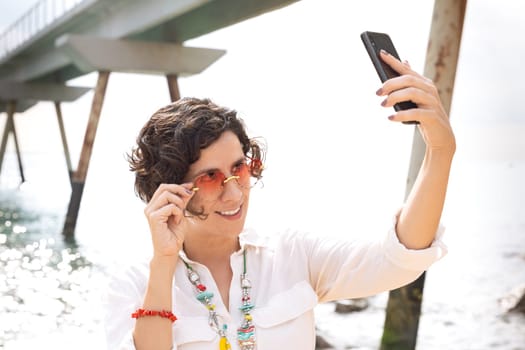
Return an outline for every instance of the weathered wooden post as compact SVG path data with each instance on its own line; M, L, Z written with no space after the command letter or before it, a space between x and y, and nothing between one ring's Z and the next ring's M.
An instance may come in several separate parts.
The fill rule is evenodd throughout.
M63 234L66 239L73 239L84 187L97 129L104 100L107 85L110 73L109 71L98 71L98 78L94 93L90 115L78 164L77 168L73 175L71 183L72 189L70 200L63 230Z
M54 104L61 137L61 139L64 151L69 178L70 182L72 182L73 172L69 148L68 146L66 134L65 130L60 102L56 101L55 100Z
M178 82L178 76L174 74L170 74L166 75L168 86L171 102L179 100L181 98L180 93Z
M427 50L427 54L424 72L425 76L433 80L437 87L445 110L450 114L450 109L460 45L467 0L435 0L432 22ZM425 273L420 278L408 285L390 292L387 307L383 334L381 342L381 350L406 350L415 349L422 301ZM410 193L423 159L425 151L425 145L417 127L415 129L405 197Z
M13 117L16 107L16 101L8 101L6 108L6 115L7 113L6 121L4 127L2 138L0 141L0 171L1 171L6 150L7 146L7 142L11 131L11 125L13 121Z
M21 182L25 182L25 178L19 143L14 122L14 115L16 111L17 100L9 100L7 104L6 112L7 116L3 134L2 138L0 142L0 171L1 171L7 145L9 134L13 134L13 137L18 164Z

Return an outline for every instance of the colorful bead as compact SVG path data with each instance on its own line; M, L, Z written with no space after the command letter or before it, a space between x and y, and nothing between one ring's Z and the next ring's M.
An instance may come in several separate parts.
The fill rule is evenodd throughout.
M197 296L196 296L199 301L204 302L207 300L209 300L215 295L211 292L207 291L204 291L199 293L198 292Z
M249 340L245 341L239 341L239 342L241 349L242 350L256 350L255 344L255 340Z
M222 337L220 338L219 349L222 350L230 350L231 348L231 346L226 337Z
M237 332L239 340L245 341L250 339L250 338L254 337L255 333L255 328L253 325L246 328L239 328Z
M209 310L215 310L216 307L215 304L209 304L205 306L207 307L206 308Z
M201 291L205 291L206 289L206 288L203 284L199 284L195 287Z
M200 279L198 275L195 272L191 271L188 274L189 279L192 283L196 283Z
M255 335L255 328L252 324L248 326L242 327L237 330L237 335L240 347L243 350L251 350L255 349L255 344L256 340Z
M176 321L177 317L170 311L163 310L159 311L153 310L147 310L139 308L135 312L131 314L131 317L136 319L147 316L160 316L160 317L169 319L172 323Z
M242 305L239 309L245 313L246 313L250 311L254 308L254 305L250 303Z
M241 283L241 288L251 288L251 282L250 280L246 278L242 278Z

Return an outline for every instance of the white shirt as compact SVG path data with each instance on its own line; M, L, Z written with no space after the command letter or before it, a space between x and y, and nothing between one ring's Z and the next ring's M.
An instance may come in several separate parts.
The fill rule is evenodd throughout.
M199 275L203 284L215 295L213 299L217 312L228 326L228 337L233 350L238 350L236 331L241 323L241 298L240 277L243 267L243 249L247 249L247 276L252 282L251 299L255 307L251 312L256 330L257 350L294 349L315 349L315 331L314 308L318 303L368 296L403 286L414 280L433 263L445 255L448 249L440 240L443 229L440 225L435 240L429 248L420 250L409 250L400 243L394 230L390 230L383 240L372 242L331 239L289 231L265 237L252 230L246 230L239 236L241 249L230 257L233 278L229 299L229 313L223 303L216 285L209 270L203 265L184 258ZM107 304L106 327L108 349L129 350L135 349L132 334L135 321L130 314L142 306L149 276L149 265L146 261L111 279L106 300ZM208 310L197 300L194 286L189 282L185 265L180 260L176 267L173 292L173 313L179 318L173 325L173 349L188 350L203 350L218 349L219 336L208 325Z

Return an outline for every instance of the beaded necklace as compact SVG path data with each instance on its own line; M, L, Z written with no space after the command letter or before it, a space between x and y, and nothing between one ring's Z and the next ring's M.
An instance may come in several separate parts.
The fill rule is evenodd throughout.
M251 284L250 280L246 277L246 248L243 252L243 271L240 277L240 285L242 293L241 299L242 303L241 307L239 308L243 315L243 319L241 324L237 331L237 338L239 346L241 350L256 350L255 328L252 322L252 317L250 313L254 306L251 302L250 294ZM220 336L219 346L219 350L230 350L231 346L227 338L227 324L221 321L219 316L216 311L216 306L212 302L214 294L208 290L200 281L200 277L186 261L182 259L187 269L188 279L194 286L197 293L196 297L207 309L209 313L209 326Z

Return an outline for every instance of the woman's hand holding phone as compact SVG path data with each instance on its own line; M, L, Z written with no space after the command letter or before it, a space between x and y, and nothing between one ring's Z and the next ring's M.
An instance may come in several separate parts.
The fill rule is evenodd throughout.
M437 88L431 80L423 76L412 70L408 62L402 62L389 53L384 50L380 52L380 58L400 75L386 80L376 94L385 98L380 104L385 107L391 107L400 102L405 101L411 101L418 106L415 108L398 111L389 117L390 120L398 122L409 121L417 121L424 140L427 146L427 150L438 150L455 151L455 138L449 120L448 116L442 105Z
M396 113L388 117L390 120L410 124L419 124L420 130L427 146L427 150L440 149L445 149L455 152L455 139L450 125L448 116L442 105L437 88L431 80L413 71L407 61L401 62L398 54L390 37L384 33L366 31L361 34L361 38L366 49L383 85L375 94L386 97L380 104L385 107L394 107Z

